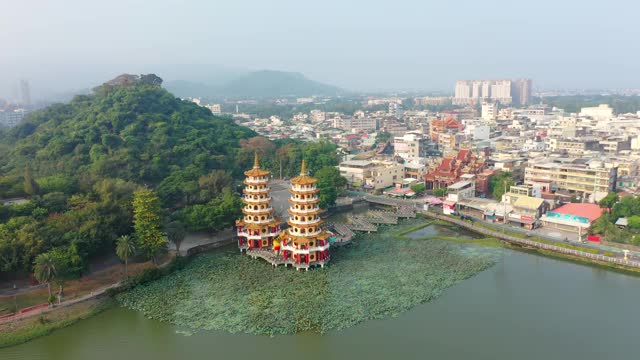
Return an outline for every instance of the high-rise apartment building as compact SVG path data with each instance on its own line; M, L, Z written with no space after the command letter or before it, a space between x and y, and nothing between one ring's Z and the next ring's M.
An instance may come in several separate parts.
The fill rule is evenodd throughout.
M30 88L29 84L27 80L21 80L20 83L20 88L21 102L22 106L27 106L31 105L31 99Z
M531 103L532 91L532 79L518 79L513 81L512 93L513 103L520 105L526 105Z
M532 83L531 79L519 79L517 80L465 80L457 81L455 90L454 103L459 105L472 104L476 104L482 101L497 101L503 104L509 104L514 103L520 105L530 104Z

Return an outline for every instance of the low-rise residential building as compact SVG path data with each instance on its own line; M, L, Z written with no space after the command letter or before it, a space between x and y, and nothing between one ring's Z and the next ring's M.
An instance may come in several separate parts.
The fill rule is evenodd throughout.
M599 150L600 146L598 139L591 138L589 139L582 138L578 139L549 139L549 150L553 152L559 152L578 156L583 155L587 151L595 151Z
M343 129L343 130L356 132L361 131L368 131L377 129L377 122L375 118L367 117L361 117L357 118L349 117L336 117L333 121L333 126L336 128Z
M537 181L542 180L547 180L551 181L551 190L556 191L562 191L574 194L587 196L591 197L590 201L597 202L616 188L617 168L611 164L606 164L601 161L592 161L588 163L578 159L570 160L572 159L557 158L558 163L551 161L551 158L541 158L539 159L531 159L525 170L525 176L524 180L525 184L532 185Z
M351 187L360 188L373 191L387 188L401 182L404 177L404 165L393 161L375 160L348 160L340 163L339 166L340 175L347 179L348 183Z
M456 206L458 202L464 199L469 199L475 197L475 182L473 181L463 180L465 181L460 181L448 186L447 189L448 190L446 199L443 203L443 213L448 215L456 213Z
M394 137L394 150L395 154L408 161L426 156L427 143L429 140L423 135L417 132L410 132L400 136Z
M441 133L438 135L438 139L437 143L440 149L455 149L459 147L457 146L464 141L464 135L460 133L453 133L447 132L449 133Z
M548 212L540 218L543 227L556 229L578 233L580 237L586 236L588 230L592 223L602 215L603 211L597 204L581 203L569 203Z
M541 194L532 186L519 185L521 186L511 186L508 192L503 195L502 202L506 204L510 204L514 209L508 214L507 219L509 223L529 229L533 229L536 225L538 220L549 208L549 204L544 199L540 197Z
M597 120L607 120L613 118L613 109L607 104L602 104L597 107L585 107L581 109L580 114L582 116L590 117Z
M527 139L519 136L502 136L494 141L494 148L498 151L504 151L516 149L520 149Z

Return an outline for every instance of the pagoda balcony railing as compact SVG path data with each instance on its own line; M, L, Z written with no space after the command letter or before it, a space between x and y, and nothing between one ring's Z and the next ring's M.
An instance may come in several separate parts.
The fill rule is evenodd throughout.
M270 197L268 197L261 199L256 199L245 197L243 199L244 201L254 203L263 203L268 201L269 203L272 199L272 197L268 196Z
M290 227L288 230L289 235L295 236L306 237L313 237L319 235L322 231L319 229L314 232L300 233L294 233Z
M246 217L244 221L247 223L256 224L267 224L274 221L276 220L272 217L267 217L267 219L263 220L252 220L250 215L248 220L247 221Z
M314 186L310 188L304 188L292 187L291 190L297 192L311 193L312 192L318 191L317 187Z
M263 184L269 182L269 179L266 178L262 179L251 179L247 178L243 181L246 183L251 184Z
M308 254L313 252L324 251L330 248L330 244L327 242L326 244L322 246L318 246L307 248L297 248L291 245L286 245L281 247L281 249L286 251L290 251L295 254Z
M290 217L289 220L291 224L298 225L311 225L319 223L323 220L321 219L317 219L309 221L307 220L303 221L299 220L295 220Z
M293 197L292 197L289 199L293 202L300 203L304 203L318 201L318 197L314 197L306 199L297 199Z
M257 194L271 191L272 190L268 187L267 187L260 189L256 189L244 188L244 192L247 193L255 193Z
M273 211L274 209L271 207L260 209L251 209L246 207L242 209L244 210L242 211L249 213L253 213L257 214L269 212Z
M313 209L303 209L305 210L300 209L296 209L293 207L291 207L289 208L290 212L298 214L304 214L317 212L321 211L321 209L317 207Z
M254 235L250 235L248 232L244 231L240 232L241 231L237 231L237 236L244 237L250 240L258 240L271 237L275 237L279 235L279 232L271 232L263 234Z

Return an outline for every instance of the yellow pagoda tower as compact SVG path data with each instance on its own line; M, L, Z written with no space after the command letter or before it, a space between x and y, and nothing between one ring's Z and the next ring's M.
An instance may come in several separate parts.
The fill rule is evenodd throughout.
M300 176L291 179L291 196L289 200L291 204L288 210L290 217L288 221L289 228L281 234L282 243L281 247L283 259L287 264L291 264L298 269L307 269L319 265L323 267L329 260L329 240L330 234L321 228L322 221L319 214L324 211L319 208L318 188L314 185L318 179L308 176L305 162L303 159Z
M280 235L281 227L281 220L274 216L274 210L271 204L271 198L270 194L271 190L268 186L270 172L260 168L258 155L256 152L253 169L245 172L246 179L244 180L245 187L243 191L245 195L243 199L244 206L242 210L243 214L243 218L236 221L238 241L238 246L241 252L253 249L271 249L274 240Z

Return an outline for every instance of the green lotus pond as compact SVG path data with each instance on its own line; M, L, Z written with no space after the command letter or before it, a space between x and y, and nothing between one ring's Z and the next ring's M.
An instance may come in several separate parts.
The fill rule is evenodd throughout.
M311 332L323 333L348 327L369 319L376 319L394 316L415 306L438 297L443 290L488 268L494 263L496 250L468 251L470 247L445 241L397 238L393 235L425 221L416 218L398 226L382 228L379 233L360 235L352 245L332 250L332 261L328 267L307 272L299 272L289 268L273 268L270 264L241 255L233 248L199 256L182 270L152 283L139 287L117 297L123 306L143 313L146 317L193 329L212 330L223 330L228 332L272 335Z

